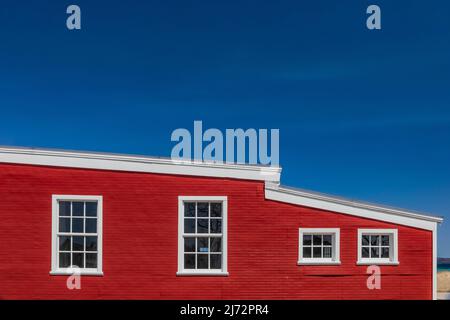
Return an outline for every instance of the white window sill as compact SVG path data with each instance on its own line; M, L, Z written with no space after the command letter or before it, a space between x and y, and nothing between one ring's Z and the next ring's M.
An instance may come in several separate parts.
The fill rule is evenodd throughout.
M378 260L377 260L361 260L356 262L357 265L399 265L399 262L397 261Z
M175 274L178 276L228 276L229 274L228 272L218 271L212 271L214 272L208 271L197 271L191 270L193 271L180 271Z
M311 261L306 260L302 260L297 262L297 265L339 265L342 263L339 261L332 261L310 260Z
M83 276L102 276L104 275L102 271L81 270L80 270L80 275ZM50 275L59 275L70 276L76 274L72 271L62 270L57 270L53 271L50 271Z

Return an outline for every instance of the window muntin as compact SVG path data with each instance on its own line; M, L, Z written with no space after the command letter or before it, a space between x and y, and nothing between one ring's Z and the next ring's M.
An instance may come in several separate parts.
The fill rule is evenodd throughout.
M361 264L383 263L390 264L398 264L397 251L397 229L358 229L358 263Z
M227 208L226 203L226 197L180 197L180 201L179 260L179 274L226 274L226 212Z
M72 267L79 267L82 274L97 274L101 273L101 240L102 198L95 196L53 196L53 234L52 257L52 274L64 274L72 272Z
M333 228L299 228L299 259L298 264L329 264L339 263L339 229Z

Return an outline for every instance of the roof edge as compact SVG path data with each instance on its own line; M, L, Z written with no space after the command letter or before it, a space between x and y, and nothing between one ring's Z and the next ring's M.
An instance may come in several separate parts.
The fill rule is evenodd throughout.
M384 206L376 204L371 204L313 192L287 187L274 183L265 183L265 190L266 198L272 200L294 204L321 209L378 220L411 226L429 230L434 229L434 224L443 222L443 218L411 211Z
M278 183L280 178L282 168L269 166L242 164L235 164L219 162L161 158L145 156L80 151L32 148L12 147L0 146L0 163L7 163L66 167L107 170L137 172L158 173L167 174L231 178L250 180L255 180Z

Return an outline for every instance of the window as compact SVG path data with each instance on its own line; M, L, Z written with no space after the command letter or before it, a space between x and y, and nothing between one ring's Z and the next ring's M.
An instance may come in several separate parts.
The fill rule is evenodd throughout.
M299 258L298 263L299 265L318 264L340 264L340 229L336 228L299 228Z
M397 248L398 238L396 229L358 229L358 264L398 264Z
M102 275L102 197L98 196L59 196L53 196L52 229L52 269L51 274L72 274L71 266L80 268L81 274Z
M227 275L227 197L179 197L179 243L178 266L178 275Z

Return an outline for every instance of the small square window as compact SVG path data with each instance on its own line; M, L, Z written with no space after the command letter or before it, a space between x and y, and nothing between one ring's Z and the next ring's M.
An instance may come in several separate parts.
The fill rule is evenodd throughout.
M309 228L299 228L300 236L300 240L299 258L298 265L317 264L339 264L339 229L323 228L325 229Z
M397 229L358 229L358 264L368 265L371 264L398 264L397 255Z

